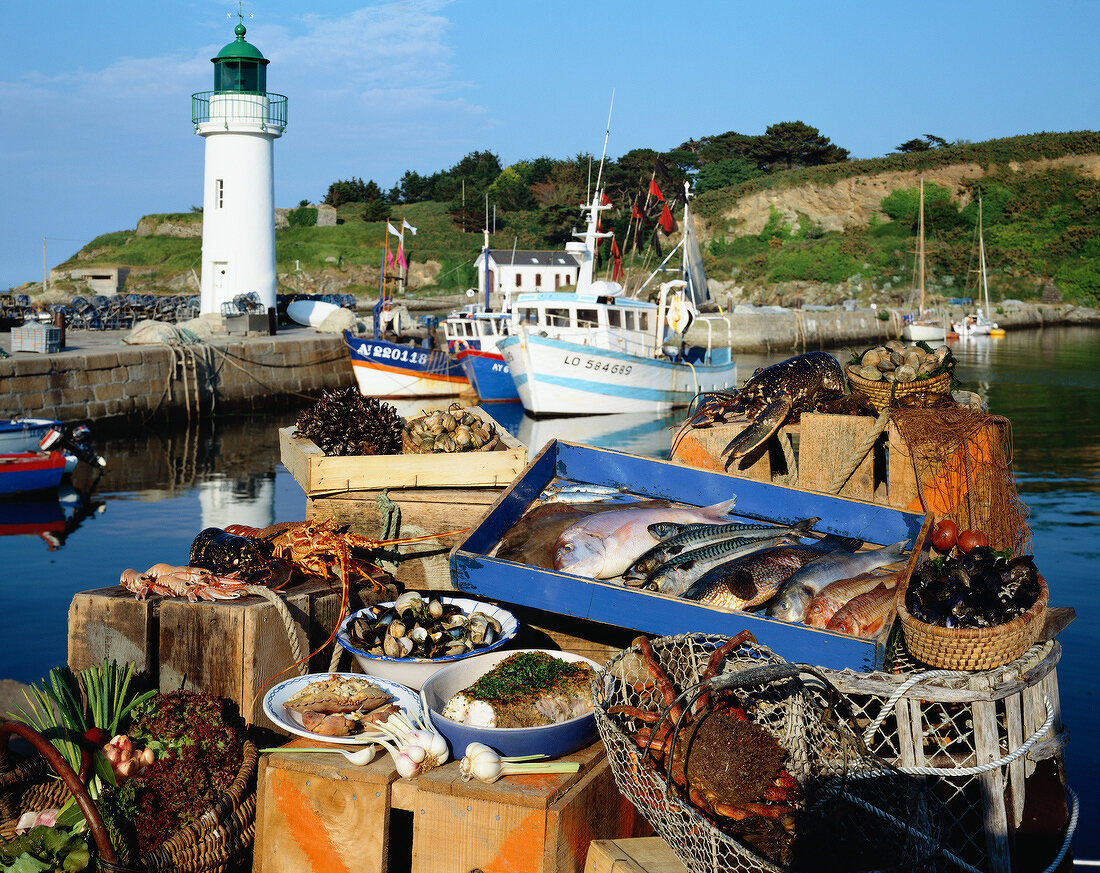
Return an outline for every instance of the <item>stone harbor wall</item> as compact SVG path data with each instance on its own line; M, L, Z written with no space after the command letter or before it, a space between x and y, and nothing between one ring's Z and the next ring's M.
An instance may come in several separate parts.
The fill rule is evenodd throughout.
M316 396L319 391L353 386L355 381L346 345L341 336L313 334L300 338L269 337L232 340L219 338L203 344L175 345L124 345L47 355L20 354L0 361L0 417L52 417L69 423L85 420L176 418L214 411L257 411L268 409L297 395Z

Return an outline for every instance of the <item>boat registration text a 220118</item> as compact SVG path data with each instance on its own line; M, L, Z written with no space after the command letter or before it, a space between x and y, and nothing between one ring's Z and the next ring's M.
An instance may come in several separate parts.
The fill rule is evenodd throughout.
M430 354L411 349L393 348L386 346L374 346L372 351L366 344L361 344L357 352L365 358L371 358L387 359L422 366L426 366Z
M632 369L632 364L616 363L575 355L566 354L563 359L564 365L586 370L606 372L617 375L628 375Z

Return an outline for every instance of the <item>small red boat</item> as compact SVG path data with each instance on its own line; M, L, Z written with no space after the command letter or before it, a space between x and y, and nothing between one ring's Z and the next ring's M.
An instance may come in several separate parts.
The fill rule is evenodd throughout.
M57 488L61 481L65 466L65 455L57 450L50 452L22 452L7 454L0 454L0 497Z

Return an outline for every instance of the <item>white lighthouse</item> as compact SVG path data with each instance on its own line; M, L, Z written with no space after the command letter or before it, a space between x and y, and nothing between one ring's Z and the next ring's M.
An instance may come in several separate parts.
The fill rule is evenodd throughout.
M287 97L266 92L266 67L268 62L256 48L244 39L246 29L242 22L235 27L236 38L211 59L214 65L214 91L192 94L192 112L196 133L205 139L201 296L201 314L220 314L222 303L231 302L235 296L255 291L264 307L274 307L276 289L274 215L273 142L284 133L287 116Z

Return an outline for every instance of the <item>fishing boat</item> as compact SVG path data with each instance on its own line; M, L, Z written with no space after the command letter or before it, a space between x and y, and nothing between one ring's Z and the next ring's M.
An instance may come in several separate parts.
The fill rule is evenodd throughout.
M947 331L943 323L930 312L925 310L925 235L924 212L924 189L922 176L920 180L920 189L918 231L919 305L918 312L904 316L904 322L902 330L902 339L909 341L944 342Z
M52 429L61 429L62 423L58 420L43 418L24 418L0 419L0 454L38 451L41 442Z
M360 392L367 396L395 398L443 397L457 395L469 389L469 382L457 360L444 349L432 348L425 344L396 341L401 336L403 316L408 311L395 302L395 291L405 287L408 274L403 265L399 272L393 272L398 262L404 263L403 244L404 229L411 226L405 221L399 234L387 221L387 234L380 279L379 298L373 309L372 337L361 337L349 330L343 332ZM398 235L401 241L396 259L389 251L389 234Z
M598 231L599 212L610 207L599 185L587 209L587 229L578 242L567 244L567 250L578 257L580 264L576 293L553 292L518 295L514 303L513 334L498 343L526 412L532 416L643 412L658 413L689 404L698 393L735 387L736 367L728 347L711 348L713 317L698 316L698 305L709 298L701 257L690 223L685 196L683 237L649 279L657 275L680 248L684 259L679 278L661 284L657 303L637 298L649 280L628 298L619 283L592 280L596 245L611 234ZM707 347L687 346L684 333L694 321L707 323ZM720 315L729 337L732 333L728 319Z
M5 497L57 488L60 484L65 471L65 455L57 451L50 452L19 452L0 455L0 497Z
M94 468L104 468L107 462L96 453L91 444L91 432L85 424L69 427L56 419L18 417L0 420L0 456L15 454L36 453L57 450L65 459L63 475L71 474L79 462L83 460Z
M989 335L994 331L1003 334L998 324L990 320L987 314L990 310L983 233L982 206L981 196L979 192L978 203L978 222L977 227L980 277L982 300L982 305L978 307L975 312L967 315L962 319L952 323L952 328L959 337L968 337Z

